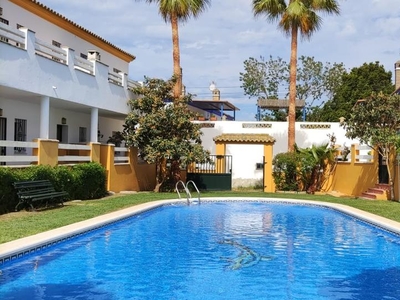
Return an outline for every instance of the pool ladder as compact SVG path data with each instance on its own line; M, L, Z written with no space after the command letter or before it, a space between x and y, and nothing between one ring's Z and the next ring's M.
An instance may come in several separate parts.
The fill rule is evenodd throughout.
M191 180L189 180L186 184L181 180L177 182L176 185L175 189L179 197L179 199L181 199L181 195L179 191L179 185L183 185L182 186L186 194L187 199L187 203L188 205L191 203L196 203L200 204L200 193L195 183ZM196 191L198 196L197 199L193 198L192 197L191 193L188 187L189 187L189 184L192 184Z

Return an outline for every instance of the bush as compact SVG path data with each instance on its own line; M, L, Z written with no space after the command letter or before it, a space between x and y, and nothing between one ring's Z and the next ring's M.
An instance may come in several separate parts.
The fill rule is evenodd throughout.
M79 199L83 200L100 198L105 196L107 191L105 186L106 180L106 174L104 168L100 164L96 163L88 163L86 164L80 164L73 166L74 181L76 195L75 199Z
M18 202L18 197L14 189L12 184L17 181L49 180L57 191L67 191L71 199L79 199L83 200L100 198L106 196L106 173L104 168L98 163L86 163L76 165L72 167L62 166L52 167L44 165L35 166L31 166L21 169L16 169L5 167L0 167L0 214L7 213L13 211Z
M290 191L297 191L299 190L297 165L298 166L299 155L295 152L289 152L285 153L280 153L275 156L273 160L273 173L272 173L277 190Z
M20 174L14 170L9 168L0 168L0 215L14 210L15 206L18 202L18 198L16 193L12 185L12 183L16 181L20 181Z

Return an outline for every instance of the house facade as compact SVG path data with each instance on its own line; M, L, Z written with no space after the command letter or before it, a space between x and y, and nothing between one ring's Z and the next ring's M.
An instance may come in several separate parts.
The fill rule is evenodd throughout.
M125 117L128 112L127 100L135 96L130 90L136 83L128 79L129 64L135 57L38 2L34 0L0 0L0 140L19 141L31 141L35 139L56 139L65 144L82 144L106 141L114 131L120 131ZM25 149L3 148L1 155L9 155L19 152L23 156Z

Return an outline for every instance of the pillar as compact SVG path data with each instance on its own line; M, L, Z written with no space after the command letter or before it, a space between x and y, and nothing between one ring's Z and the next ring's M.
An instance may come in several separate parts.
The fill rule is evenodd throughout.
M50 98L47 96L43 96L41 97L40 116L40 138L43 139L49 139L49 133L50 113Z
M266 143L268 144L264 144L264 192L275 192L275 185L272 174L273 170L272 166L273 154L273 143Z
M90 142L95 143L99 142L98 141L98 108L91 108L91 125L90 138Z

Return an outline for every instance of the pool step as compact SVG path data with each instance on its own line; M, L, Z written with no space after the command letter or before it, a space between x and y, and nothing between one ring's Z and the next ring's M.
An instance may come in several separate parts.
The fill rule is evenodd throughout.
M389 200L390 190L390 185L386 184L376 184L375 187L369 189L361 194L360 198L364 199L373 200Z

